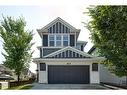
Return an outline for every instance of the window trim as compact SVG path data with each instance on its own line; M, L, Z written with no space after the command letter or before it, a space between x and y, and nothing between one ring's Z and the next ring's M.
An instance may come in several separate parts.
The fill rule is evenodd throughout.
M46 71L46 64L44 63L39 63L39 68L40 66L39 70L42 71ZM42 64L44 65L41 65ZM45 67L42 67L43 66Z
M61 42L61 45L59 45L62 46L62 35L54 35L56 36L56 40L55 43L56 47L59 47L59 46L57 46L57 42ZM57 36L60 36L61 39L59 40L58 41Z
M65 46L64 45L64 41L67 41L67 40L65 40L63 39L64 35L67 35L68 38L68 45L67 46L71 45L70 44L70 35L68 34L49 34L48 37L48 47L67 47ZM57 46L56 43L58 40L56 40L56 36L58 35L61 35L61 46ZM50 41L53 41L53 40L50 40L50 35L53 35L54 37L54 42L54 46L50 46ZM59 39L59 41L60 41L60 40Z
M51 35L53 34L49 35L48 36L48 46L53 47L55 46L55 35ZM50 41L54 41L54 46L50 46ZM54 40L50 40L50 36L54 36Z
M92 71L98 72L99 67L98 69L98 63L92 63Z

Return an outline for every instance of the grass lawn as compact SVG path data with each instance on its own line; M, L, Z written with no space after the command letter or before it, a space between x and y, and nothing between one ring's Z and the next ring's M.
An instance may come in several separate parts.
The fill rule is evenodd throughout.
M33 86L34 85L26 84L28 85L23 85L10 88L6 89L9 90L27 90L32 88Z

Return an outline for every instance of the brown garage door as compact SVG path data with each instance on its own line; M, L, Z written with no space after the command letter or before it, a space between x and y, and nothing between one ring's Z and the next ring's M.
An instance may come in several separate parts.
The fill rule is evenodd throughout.
M68 65L70 66L61 65L63 66L59 65L49 65L48 68L48 83L51 84L88 84L90 81L89 75L90 77L89 70L89 66L87 65L83 66L85 65L77 65L79 66L75 65Z

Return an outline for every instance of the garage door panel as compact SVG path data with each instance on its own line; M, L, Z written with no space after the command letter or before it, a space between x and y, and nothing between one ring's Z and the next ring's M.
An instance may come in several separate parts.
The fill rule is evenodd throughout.
M76 84L89 83L89 66L87 65L82 66L78 65L80 66L74 65L73 66L71 65L67 66L63 65L65 66L61 65L63 66L59 65L49 65L48 68L48 83L55 84L65 84L63 83L70 84L68 83L72 84Z

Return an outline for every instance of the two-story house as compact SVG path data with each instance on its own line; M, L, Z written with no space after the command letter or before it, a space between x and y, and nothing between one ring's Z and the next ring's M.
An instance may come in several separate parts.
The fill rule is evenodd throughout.
M39 83L59 84L83 84L98 83L100 82L99 75L99 63L104 60L104 58L91 55L84 52L84 47L87 43L88 42L81 41L77 41L78 37L80 33L80 30L75 28L65 21L58 17L47 25L45 26L41 29L37 29L37 30L39 34L42 39L42 46L37 47L40 51L40 58L34 58L33 61L34 62L37 64L38 72L38 79Z

